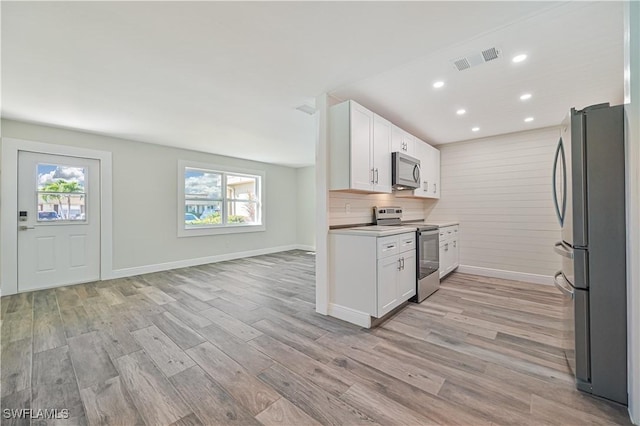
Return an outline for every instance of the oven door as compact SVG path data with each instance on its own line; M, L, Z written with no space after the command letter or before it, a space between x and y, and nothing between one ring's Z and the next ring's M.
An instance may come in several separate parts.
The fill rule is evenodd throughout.
M418 231L417 264L417 278L416 301L420 302L433 293L439 288L439 229Z

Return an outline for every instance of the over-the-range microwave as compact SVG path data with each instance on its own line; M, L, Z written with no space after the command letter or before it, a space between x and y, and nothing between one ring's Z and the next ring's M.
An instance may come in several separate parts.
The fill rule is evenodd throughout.
M400 152L392 152L392 185L395 190L408 190L420 187L420 160Z

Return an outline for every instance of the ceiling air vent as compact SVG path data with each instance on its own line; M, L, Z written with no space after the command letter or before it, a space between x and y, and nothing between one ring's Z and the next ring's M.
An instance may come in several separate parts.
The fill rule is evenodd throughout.
M494 47L489 49L482 51L482 55L486 63L487 62L496 59L498 59L500 55L500 52Z
M493 48L486 49L480 52L475 52L468 55L464 57L458 58L451 60L451 62L458 71L462 71L485 63L497 59L501 57L501 51L495 47L491 47Z
M466 58L462 58L455 61L454 60L454 64L459 71L470 68L470 65Z

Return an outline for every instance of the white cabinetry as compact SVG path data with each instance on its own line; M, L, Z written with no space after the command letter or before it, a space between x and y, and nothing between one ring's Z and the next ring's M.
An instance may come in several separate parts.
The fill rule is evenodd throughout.
M377 289L378 297L377 312L374 316L380 318L413 296L416 291L416 258L415 233L378 238Z
M451 226L441 227L439 230L439 241L440 249L439 253L440 259L440 279L454 270L459 266L459 229L458 225L453 225Z
M415 151L416 140L413 136L397 126L393 125L392 134L392 144L391 148L392 152L400 152L414 157L417 155Z
M398 191L394 194L399 197L433 198L437 199L440 198L440 151L428 144L416 138L415 141L415 157L420 160L421 176L420 187L410 191Z
M361 191L391 193L391 144L392 124L386 120L353 101L347 101L330 108L330 190L357 190Z
M379 319L415 295L416 289L416 249L415 232L410 232L382 237L373 236L367 232L359 231L359 234L348 234L330 233L330 314L366 327L370 326L371 316Z

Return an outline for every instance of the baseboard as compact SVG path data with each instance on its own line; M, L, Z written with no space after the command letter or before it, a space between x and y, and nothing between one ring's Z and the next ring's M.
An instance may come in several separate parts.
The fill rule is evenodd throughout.
M475 266L461 265L457 268L458 272L476 275L498 278L513 280L546 285L554 285L553 276L535 274L504 270L479 267Z
M300 250L307 250L306 246L294 245L288 245L269 248L223 254L163 263L127 268L113 270L109 277L103 277L103 279L110 279L121 278L169 270L231 260L286 251L299 249Z
M298 244L297 246L296 244L296 249L312 252L315 252L316 248L314 246L306 245L302 245Z
M328 315L332 316L339 319L346 321L359 326L369 328L371 327L371 318L369 314L339 305L330 303L328 307Z

